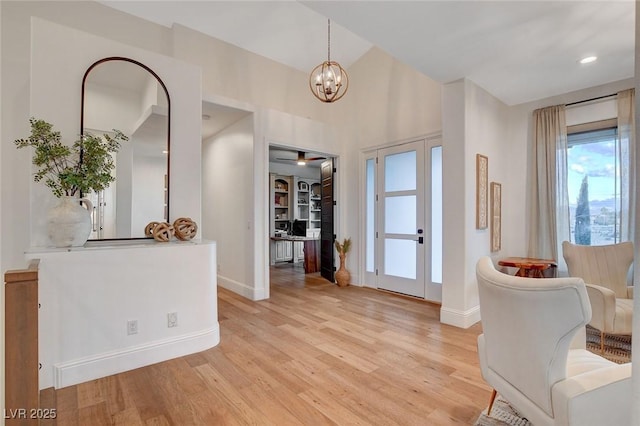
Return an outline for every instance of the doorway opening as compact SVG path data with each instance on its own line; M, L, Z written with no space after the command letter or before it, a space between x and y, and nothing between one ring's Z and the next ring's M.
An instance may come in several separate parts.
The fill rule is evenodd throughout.
M301 269L307 274L317 274L334 283L335 262L334 255L334 245L335 187L334 183L335 165L336 159L329 154L278 145L270 143L269 148L269 263L271 267L287 264Z

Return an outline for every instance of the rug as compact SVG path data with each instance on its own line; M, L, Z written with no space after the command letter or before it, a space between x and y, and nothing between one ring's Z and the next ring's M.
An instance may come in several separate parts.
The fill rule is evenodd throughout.
M526 418L521 417L517 410L499 395L495 400L490 417L486 415L486 409L481 413L474 426L502 426L506 425L521 426L533 426ZM631 336L613 335L605 335L605 350L604 357L616 363L625 363L631 361ZM600 332L592 327L587 326L587 349L590 351L600 355Z
M522 417L510 404L499 395L498 395L495 400L492 408L491 415L487 417L486 413L487 409L484 410L476 421L475 426L502 426L506 425L513 426L533 426L527 419Z
M631 361L631 336L619 335L605 335L605 350L604 357L616 363L625 363ZM586 329L587 333L587 349L592 352L601 355L600 350L600 332L597 330L587 325Z

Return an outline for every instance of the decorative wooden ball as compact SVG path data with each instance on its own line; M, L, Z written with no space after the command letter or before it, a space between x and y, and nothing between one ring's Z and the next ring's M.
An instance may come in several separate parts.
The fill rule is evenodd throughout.
M153 221L146 225L144 232L145 236L153 236L153 231L155 227L160 223L156 221Z
M168 242L174 234L174 228L171 224L164 222L160 222L153 228L152 233L154 239L160 242Z
M197 232L197 224L190 218L186 218L182 217L175 220L173 226L175 232L175 236L180 240L184 241L192 239L196 236Z

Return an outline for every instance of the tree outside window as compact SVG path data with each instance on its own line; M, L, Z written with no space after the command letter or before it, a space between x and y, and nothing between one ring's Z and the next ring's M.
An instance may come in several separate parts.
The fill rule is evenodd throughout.
M610 128L568 135L568 145L567 158L568 174L567 178L570 207L571 238L576 244L589 245L602 245L620 242L620 161L617 154L617 128Z

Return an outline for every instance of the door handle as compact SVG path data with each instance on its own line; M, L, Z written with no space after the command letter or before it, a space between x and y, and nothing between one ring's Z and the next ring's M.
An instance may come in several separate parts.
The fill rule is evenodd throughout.
M423 229L418 229L417 232L418 236L419 234L418 240L417 240L419 244L424 244L424 237L420 235L424 234L422 233L424 232Z

